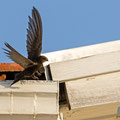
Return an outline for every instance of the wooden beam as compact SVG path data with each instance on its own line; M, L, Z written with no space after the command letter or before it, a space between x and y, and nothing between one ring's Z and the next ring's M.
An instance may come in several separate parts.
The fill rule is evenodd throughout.
M116 40L118 41L107 42L98 44L92 45L81 47L69 49L63 50L52 52L46 53L42 55L44 55L48 57L49 61L49 63L59 62L69 60L77 59L90 56L101 54L111 52L119 51L120 49L120 40Z
M120 120L120 118L116 117L117 109L119 105L120 107L120 103L116 103L112 104L107 104L98 106L88 107L76 109L70 110L68 109L67 105L61 105L60 108L60 112L64 113L63 114L63 119L66 120Z
M22 80L18 82L11 87L10 88L10 84L14 81L10 80L5 80L7 81L0 81L0 91L1 93L10 92L14 92L12 93L17 92L15 93L22 92L29 92L29 93L33 92L48 93L57 93L58 89L58 85L59 86L57 81L46 81L40 80L42 81L38 80L40 81L36 80ZM8 89L5 89L6 88Z
M113 72L115 73L106 74L97 76L89 77L72 81L69 81L64 84L66 84L66 88L69 102L70 108L73 109L79 108L90 107L100 105L106 104L110 104L119 102L120 104L120 72Z
M118 52L113 52L101 54L88 57L80 59L78 59L67 61L59 62L50 64L50 68L52 76L53 81L54 80L63 81L76 79L90 76L101 74L108 73L116 71L119 71L120 69L120 51L116 51Z

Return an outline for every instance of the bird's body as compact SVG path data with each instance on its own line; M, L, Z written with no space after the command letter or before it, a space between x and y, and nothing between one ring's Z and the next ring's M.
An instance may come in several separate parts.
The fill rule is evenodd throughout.
M24 69L25 70L15 75L15 79L13 80L18 81L21 79L27 79L25 78L29 79L27 78L37 80L39 79L38 74L39 76L44 72L43 68L44 69L43 65L41 64L46 61L47 58L45 56L41 56L39 57L40 59L39 60L30 65L26 68ZM36 72L37 75L35 75Z
M23 71L21 71L21 72L16 74L14 80L14 82L10 85L12 85L20 80L25 79L23 78L28 78L31 79L29 78L36 80L38 80L38 77L37 77L33 74L40 69L42 67L41 64L37 65L39 64L34 64L36 65L33 65L27 68Z
M37 78L39 77L35 76L35 72L37 75L41 75L42 72L44 72L43 62L48 61L47 57L40 55L42 48L42 23L40 15L36 8L33 7L32 14L32 19L29 15L29 19L27 33L27 46L28 58L26 58L19 53L11 46L7 43L5 43L6 47L8 47L10 50L11 51L4 49L6 54L7 54L9 58L13 60L15 62L21 65L24 69L25 70L21 72L16 74L13 82L11 85L12 85L20 80L25 79L23 78L28 77L34 79L39 79Z

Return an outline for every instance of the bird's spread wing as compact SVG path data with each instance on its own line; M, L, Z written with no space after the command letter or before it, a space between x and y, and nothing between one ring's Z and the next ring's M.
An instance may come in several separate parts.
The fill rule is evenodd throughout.
M7 54L7 56L15 62L22 66L24 69L28 67L30 65L34 64L32 61L26 58L19 53L12 47L7 43L5 43L6 47L7 47L11 50L8 50L4 49L6 54Z
M42 23L40 15L36 8L33 7L32 14L32 19L29 15L29 19L27 33L27 46L28 58L34 61L35 61L36 58L40 55L42 48Z

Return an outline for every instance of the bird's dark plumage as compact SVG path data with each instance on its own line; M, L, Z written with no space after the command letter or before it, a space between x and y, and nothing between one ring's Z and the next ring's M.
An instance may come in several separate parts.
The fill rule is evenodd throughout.
M38 79L34 74L36 73L34 72L41 74L43 72L44 72L43 62L48 61L47 57L43 56L40 55L42 48L42 23L40 15L36 8L33 7L32 13L32 17L29 16L29 19L27 33L27 46L28 58L26 58L19 53L11 46L7 43L5 43L6 47L7 47L11 50L8 50L4 49L6 54L7 54L7 56L15 62L21 65L24 69L25 70L15 75L15 78L12 84L10 85L12 85L20 80L25 78L26 77L30 77L34 79Z
M29 19L27 33L27 46L28 58L32 60L32 61L36 61L36 60L39 56L41 52L42 48L42 23L40 15L38 11L33 6L32 15L32 19L29 15Z

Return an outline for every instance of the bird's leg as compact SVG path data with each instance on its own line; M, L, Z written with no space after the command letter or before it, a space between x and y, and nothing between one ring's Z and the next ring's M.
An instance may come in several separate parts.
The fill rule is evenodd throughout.
M36 77L34 72L31 76L33 80L39 80L39 78L37 76Z
M41 73L38 71L37 71L33 74L36 76L41 76Z
M43 74L45 70L43 66L42 66L40 69L33 74L36 76L40 79L42 78L40 78L42 74Z

